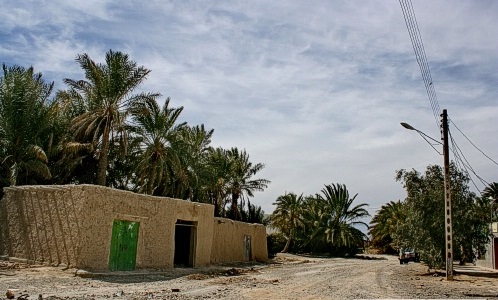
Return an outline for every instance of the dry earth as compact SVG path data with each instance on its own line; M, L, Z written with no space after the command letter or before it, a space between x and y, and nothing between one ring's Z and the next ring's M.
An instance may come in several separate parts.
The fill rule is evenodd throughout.
M498 299L498 273L477 268L472 266L461 268L454 281L448 282L441 275L435 276L427 273L427 267L416 262L401 266L395 256L372 255L359 259L350 259L285 255L280 255L269 264L227 266L193 269L177 269L168 272L150 271L132 275L108 275L90 278L75 276L76 269L65 270L54 267L29 267L0 261L0 299L5 299L4 293L9 289L15 289L15 298L20 300L51 299L220 299L366 299L370 298L419 299Z

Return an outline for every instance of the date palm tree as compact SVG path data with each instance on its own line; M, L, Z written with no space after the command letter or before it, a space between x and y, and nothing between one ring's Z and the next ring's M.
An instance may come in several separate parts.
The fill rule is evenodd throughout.
M360 226L364 226L368 229L368 225L360 220L370 215L365 208L368 204L365 203L352 206L357 194L350 199L349 193L345 185L337 184L331 184L324 187L321 194L317 194L316 199L320 209L319 223L311 237L324 237L331 247L331 252L344 247L350 248L360 244L366 236L361 230L356 227Z
M371 224L369 232L372 238L372 244L377 247L381 248L384 252L389 250L391 248L397 248L404 242L402 236L401 232L407 217L407 209L404 204L404 203L398 200L399 201L392 201L384 205L382 205L380 209L372 219L370 223Z
M487 187L485 187L481 194L481 196L485 203L487 200L490 206L491 204L491 208L493 212L492 217L494 222L497 218L497 214L498 214L497 210L498 204L498 183L496 182L491 182L493 183L489 183Z
M498 204L498 183L496 182L492 182L485 188L484 189L481 195L484 199L485 198L489 199L493 201L495 205Z
M180 165L187 177L187 181L183 183L183 193L176 196L179 198L197 202L211 203L210 198L208 196L206 186L208 184L212 169L207 165L210 149L211 138L215 129L206 130L203 124L194 126L185 126L180 129L180 140L174 145L179 157Z
M0 77L0 168L2 185L14 185L32 183L39 183L39 180L46 180L51 178L51 174L47 165L48 161L47 156L43 147L46 143L49 130L50 110L50 97L54 83L49 84L45 83L41 73L34 73L33 67L27 68L17 66L7 67L4 63L2 77Z
M157 186L161 184L163 179L167 177L168 168L176 161L176 154L173 149L172 145L178 137L179 131L186 123L177 124L177 120L184 107L174 108L169 107L170 100L169 97L161 109L155 100L136 103L131 110L133 117L133 125L130 129L139 140L141 151L140 159L137 172L139 177L138 182L141 192L152 195Z
M230 163L230 169L229 180L227 186L227 195L231 196L231 202L230 206L229 217L235 220L240 220L241 218L240 209L244 206L245 201L249 197L253 197L255 191L262 191L267 188L270 181L265 179L253 179L251 178L264 168L264 164L258 163L254 164L249 161L249 156L245 150L240 151L235 147L225 151ZM239 199L240 200L240 208L239 206Z
M65 84L71 89L66 93L76 98L76 100L84 103L85 112L74 118L71 124L71 130L75 139L84 142L91 141L97 150L98 164L96 179L97 185L106 185L106 173L108 165L108 156L111 138L115 135L119 135L122 142L123 149L126 149L127 133L124 126L126 122L130 107L135 103L141 101L153 100L160 95L153 93L144 93L134 94L135 89L145 80L150 71L142 66L137 66L136 62L131 60L127 54L110 50L106 53L105 64L96 63L86 53L77 56L76 60L85 73L85 80L64 79Z
M296 227L303 223L302 213L303 207L303 195L298 196L294 193L287 193L287 194L279 196L273 204L277 206L271 216L272 226L280 229L287 237L287 241L281 253L287 253L289 249L291 243L294 238L295 232Z

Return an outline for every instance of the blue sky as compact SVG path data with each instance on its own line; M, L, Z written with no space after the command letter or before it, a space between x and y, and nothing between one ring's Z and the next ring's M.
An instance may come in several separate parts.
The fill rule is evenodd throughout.
M121 1L99 0L75 1L36 1L0 0L0 62L10 65L32 66L50 81L55 81L56 89L64 89L62 78L82 79L83 74L74 59L77 54L88 53L95 61L102 61L108 49L129 53L132 59L153 71L141 89L161 93L164 99L171 96L171 106L185 106L180 121L215 129L212 146L246 148L252 161L264 163L266 167L258 176L272 181L267 191L257 193L252 201L270 213L275 199L286 192L315 194L326 184L343 182L361 203L369 203L372 214L384 203L406 197L402 186L394 180L395 171L402 168L423 171L428 164L442 164L442 158L416 133L402 128L398 123L406 122L438 140L439 134L398 1ZM456 1L417 1L413 3L440 107L447 109L453 122L486 154L498 161L498 17L498 1ZM489 182L498 181L497 167L473 148L455 128L450 128L455 139L477 174Z

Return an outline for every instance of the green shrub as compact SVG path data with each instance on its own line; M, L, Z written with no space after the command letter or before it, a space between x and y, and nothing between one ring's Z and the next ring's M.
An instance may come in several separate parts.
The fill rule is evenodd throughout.
M267 235L267 240L268 254L269 258L272 258L283 249L287 241L283 234L279 233L274 233Z

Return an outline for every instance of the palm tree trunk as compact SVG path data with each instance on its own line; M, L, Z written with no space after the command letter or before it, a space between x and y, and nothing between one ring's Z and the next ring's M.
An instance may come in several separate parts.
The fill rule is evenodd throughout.
M155 159L152 164L150 174L148 180L149 178L147 185L147 193L148 195L152 195L154 190L154 184L156 175L156 168L157 162Z
M231 210L231 216L233 220L240 220L240 212L237 205L239 196L237 193L232 193L232 198L230 212Z
M108 156L109 138L110 132L108 125L106 124L103 135L102 146L100 155L98 163L97 178L97 185L107 186L106 185L106 175L108 160Z
M289 238L288 238L283 250L282 249L281 253L287 253L289 249L292 238L293 240L294 231L292 227L289 234Z

